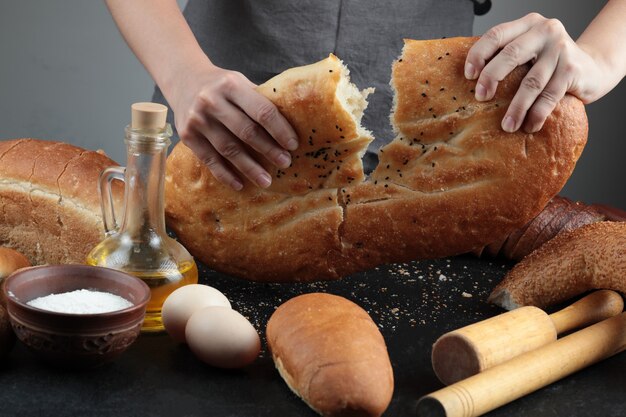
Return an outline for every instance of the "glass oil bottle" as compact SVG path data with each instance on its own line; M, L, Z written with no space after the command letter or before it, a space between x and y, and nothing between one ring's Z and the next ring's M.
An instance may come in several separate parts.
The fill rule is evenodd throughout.
M166 157L172 133L170 125L166 123L167 107L154 103L134 103L132 107L131 125L126 127L127 167L108 167L101 173L99 184L104 225L106 236L87 256L87 264L122 270L143 280L151 288L151 299L148 305L142 331L153 332L163 330L161 308L168 295L179 287L198 282L198 270L193 258L183 246L166 234L164 210L164 182ZM123 213L119 223L115 215L111 189L113 180L121 180L125 183Z

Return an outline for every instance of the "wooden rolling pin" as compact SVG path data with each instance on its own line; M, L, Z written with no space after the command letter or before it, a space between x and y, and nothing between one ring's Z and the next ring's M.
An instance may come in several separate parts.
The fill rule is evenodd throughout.
M543 387L590 365L623 351L626 347L626 313L622 313L562 338L545 346L523 354L501 364L421 398L417 405L417 414L421 417L472 417L481 415Z
M432 364L436 375L444 384L448 385L474 375L519 355L555 341L558 334L588 325L622 313L624 306L622 298L618 293L608 290L600 290L589 295L560 311L550 315L538 308L530 306L522 307L445 334L438 339L433 346L432 355Z

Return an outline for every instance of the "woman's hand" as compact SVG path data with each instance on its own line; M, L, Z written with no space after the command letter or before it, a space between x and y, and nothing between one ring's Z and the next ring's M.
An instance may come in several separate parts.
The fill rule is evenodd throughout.
M175 113L175 122L180 138L209 169L217 180L239 191L243 186L241 174L260 187L268 187L271 183L271 177L258 161L254 158L249 150L253 149L279 168L287 168L291 162L291 156L287 150L295 150L298 146L297 134L272 102L255 90L255 85L239 72L225 70L209 64L182 73L171 87L173 99L170 103Z
M465 66L465 76L469 79L478 79L474 94L477 100L484 101L492 99L499 83L516 67L531 61L532 67L522 81L502 121L502 129L508 132L515 132L523 125L524 130L529 133L537 132L541 129L546 119L566 93L571 93L586 103L592 102L606 93L612 86L603 85L606 69L601 60L595 60L591 55L576 44L568 34L561 22L555 19L548 19L536 13L532 13L520 19L495 26L487 32L473 45L468 54Z

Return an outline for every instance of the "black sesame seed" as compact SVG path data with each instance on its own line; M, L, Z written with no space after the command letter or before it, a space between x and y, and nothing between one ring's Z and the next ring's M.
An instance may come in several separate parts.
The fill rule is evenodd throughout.
M328 199L330 201L332 201L332 197L329 196Z
M402 62L402 61L401 57L398 61L398 62Z
M386 167L388 170L390 167L390 166L388 163Z
M439 91L443 91L446 89L443 87L441 87Z
M339 129L339 126L337 125L334 127L337 129Z
M476 90L472 89L471 88L470 93L474 93L475 91Z
M296 177L297 179L298 175L297 173L296 173L294 173L294 177Z
M314 129L312 129L312 133L316 133L316 130Z
M439 55L438 60L441 60L442 58L442 56L440 56Z
M334 70L329 70L329 73L332 73L333 71Z
M374 185L377 185L377 180L375 180L374 183Z
M345 139L345 136L341 135L340 137L341 139Z
M387 188L388 188L388 184L385 184L384 187Z
M420 131L420 136L423 136L424 134L423 130L421 133Z
M422 97L426 97L427 95L423 92L421 93Z
M432 112L433 108L432 107L427 110L430 112Z
M429 84L429 81L427 80L425 80L425 84Z
M433 118L436 118L437 117L436 114L433 114Z
M495 107L499 107L499 104L497 103L495 103Z
M449 135L453 135L453 132L449 132Z
M435 151L438 149L436 145L434 148L434 152Z
M451 98L456 101L458 99L454 96Z
M276 88L273 88L273 92L276 92Z
M449 56L450 55L449 52L445 52L447 53L444 55Z
M386 178L385 176L385 180L389 180L389 179L388 175Z
M435 162L433 162L432 165L433 168L435 166Z

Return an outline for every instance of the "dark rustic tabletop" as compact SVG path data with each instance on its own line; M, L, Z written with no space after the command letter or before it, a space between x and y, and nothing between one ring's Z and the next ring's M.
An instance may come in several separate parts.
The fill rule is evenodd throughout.
M317 415L288 389L274 368L271 358L265 350L254 364L242 370L226 371L212 368L198 361L185 345L176 345L166 334L144 335L119 358L99 368L86 371L68 371L48 367L38 362L24 346L18 343L7 362L0 368L0 416L211 416L215 417L308 416ZM443 333L500 313L500 309L485 302L489 292L510 267L510 263L463 256L454 258L384 266L337 281L306 284L257 284L225 276L201 266L200 282L214 286L226 294L235 308L251 320L260 333L264 334L267 319L278 305L296 295L309 292L327 292L344 296L356 302L369 312L385 337L395 374L395 393L385 416L413 416L418 398L442 387L432 371L430 357L432 343ZM489 416L604 416L626 417L626 354L621 354L571 376L490 413Z

